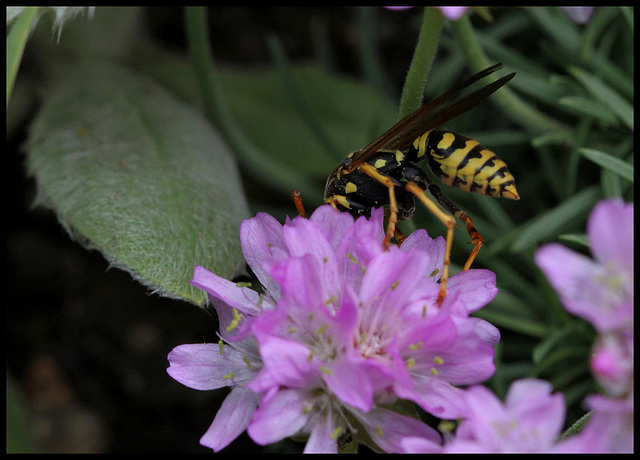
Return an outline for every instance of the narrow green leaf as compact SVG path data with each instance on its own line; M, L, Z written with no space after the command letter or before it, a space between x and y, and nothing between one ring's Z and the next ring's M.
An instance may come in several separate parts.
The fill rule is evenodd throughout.
M592 186L572 196L554 208L535 217L521 229L511 244L511 249L515 252L519 252L536 245L540 242L554 235L563 227L589 211L593 206L600 195L597 186Z
M628 180L633 183L633 176L634 166L622 160L604 152L593 149L585 148L581 148L577 150L587 158L597 164Z
M584 85L587 90L599 101L610 109L614 113L633 131L633 106L612 89L600 79L576 67L570 67L569 72Z
M560 104L573 110L577 113L591 117L603 123L608 126L614 126L619 123L618 118L612 113L610 109L597 101L577 96L568 96L562 98L558 101Z
M54 209L64 227L88 247L99 249L111 264L128 272L147 287L162 295L180 298L202 305L206 299L205 294L189 285L194 265L202 265L226 279L231 277L243 263L239 241L239 224L248 213L236 165L220 138L203 118L173 98L148 79L118 66L107 64L78 64L57 80L32 128L28 145L28 165L37 182L41 202Z

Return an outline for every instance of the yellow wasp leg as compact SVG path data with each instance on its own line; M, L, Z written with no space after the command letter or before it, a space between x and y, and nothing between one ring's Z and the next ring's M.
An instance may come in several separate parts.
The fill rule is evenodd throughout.
M429 191L439 204L460 220L465 223L468 232L472 242L475 246L475 247L464 266L463 270L468 270L471 266L484 242L484 239L476 229L471 218L466 213L460 209L435 185L431 184L429 187Z
M402 185L394 179L386 175L381 173L373 166L367 163L364 163L358 168L363 172L387 187L389 191L389 196L390 200L389 207L389 215L387 229L383 244L385 249L388 249L391 243L391 237L394 236L396 228L398 209L395 193L395 186Z
M410 181L405 184L405 188L419 199L447 228L447 232L445 254L442 274L440 282L440 291L438 296L437 303L441 304L446 294L446 288L448 277L450 262L450 256L452 247L455 223L455 218L451 215L446 213L439 208L432 200L428 198L423 189L419 187L416 183Z
M413 182L410 181L405 184L405 188L419 199L447 228L447 232L445 256L439 294L436 303L441 304L446 294L446 285L447 285L451 251L453 239L453 230L455 226L455 218L441 210L434 202L427 197L423 189ZM380 172L370 164L366 163L360 166L361 171L378 181L389 189L390 205L390 212L384 244L385 248L389 247L391 238L395 233L398 209L394 188L402 184Z

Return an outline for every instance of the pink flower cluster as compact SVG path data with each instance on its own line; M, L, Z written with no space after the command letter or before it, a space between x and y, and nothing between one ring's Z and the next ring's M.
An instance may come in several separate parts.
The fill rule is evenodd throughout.
M446 299L441 306L436 305L446 243L442 237L432 240L424 229L412 233L401 246L383 250L383 210L374 210L370 220L352 217L323 205L308 219L297 217L281 225L271 215L259 214L241 225L241 242L246 260L264 289L262 293L226 280L197 266L191 283L207 292L220 320L219 344L178 345L169 355L169 375L191 388L206 390L229 386L233 388L200 443L218 452L245 430L257 444L269 444L291 436L308 436L304 452L338 452L348 438L383 452L403 452L402 439L408 437L421 439L436 450L440 448L440 434L416 418L392 410L399 399L412 401L431 414L447 419L463 418L469 411L460 385L478 384L494 374L494 347L500 335L493 325L468 315L486 305L496 295L495 274L486 270L468 270L450 277Z

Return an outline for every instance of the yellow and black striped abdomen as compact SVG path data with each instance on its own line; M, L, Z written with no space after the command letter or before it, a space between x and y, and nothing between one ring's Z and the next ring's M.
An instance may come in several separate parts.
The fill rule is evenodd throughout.
M496 154L482 146L476 141L460 134L441 130L431 130L416 139L410 149L408 155L412 158L415 154L418 160L426 159L431 170L444 183L466 191L496 197L500 197L518 200L519 196L516 189L514 177L508 169L506 164Z

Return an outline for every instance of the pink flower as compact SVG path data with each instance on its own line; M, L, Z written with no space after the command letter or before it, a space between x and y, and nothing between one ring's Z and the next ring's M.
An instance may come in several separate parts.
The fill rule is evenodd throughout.
M535 256L536 262L559 295L567 310L588 320L600 332L623 328L631 327L633 314L633 204L625 204L619 200L601 201L594 209L587 224L587 232L594 260L554 243L548 244L539 249Z
M394 246L384 251L383 209L373 210L370 221L363 217L355 221L351 216L324 205L308 219L296 218L281 225L267 214L259 214L241 225L241 241L245 258L264 288L263 294L238 286L196 266L192 283L207 292L220 318L224 349L234 351L223 359L213 346L208 349L211 361L195 359L184 353L176 363L177 379L186 384L207 379L207 372L239 375L239 379L223 379L218 375L208 377L217 387L232 381L239 388L252 390L255 398L241 400L244 417L229 434L216 422L201 442L218 450L233 439L242 425L258 444L269 444L293 435L308 435L306 452L334 452L345 437L354 436L357 442L375 442L374 448L389 451L400 450L398 433L424 438L437 446L440 435L422 422L382 407L402 398L412 400L426 410L446 419L460 417L465 411L457 386L481 382L494 374L493 347L500 337L496 329L485 321L467 316L496 296L495 275L487 270L471 270L451 276L447 296L442 306L436 305L444 253L444 239L430 239L424 229L411 234L400 248Z
M482 386L473 386L466 390L463 395L468 408L465 419L458 427L455 439L445 444L442 451L448 453L470 453L551 452L554 448L564 422L565 410L563 394L551 394L551 384L540 380L525 379L513 382L503 403L490 391ZM422 439L407 437L401 442L406 452L432 452L433 448L431 443Z
M617 399L609 398L599 395L593 395L587 398L587 406L591 410L590 419L581 432L569 438L558 446L558 452L607 453L633 453L634 429L633 398Z
M567 310L589 320L599 333L593 351L591 366L594 375L606 395L592 395L587 400L588 407L592 410L591 417L583 431L567 440L563 447L567 451L594 452L631 452L633 440L633 221L633 204L625 204L620 200L603 200L596 205L588 220L587 231L594 259L590 259L556 244L549 244L540 249L536 255L536 261L559 295Z

